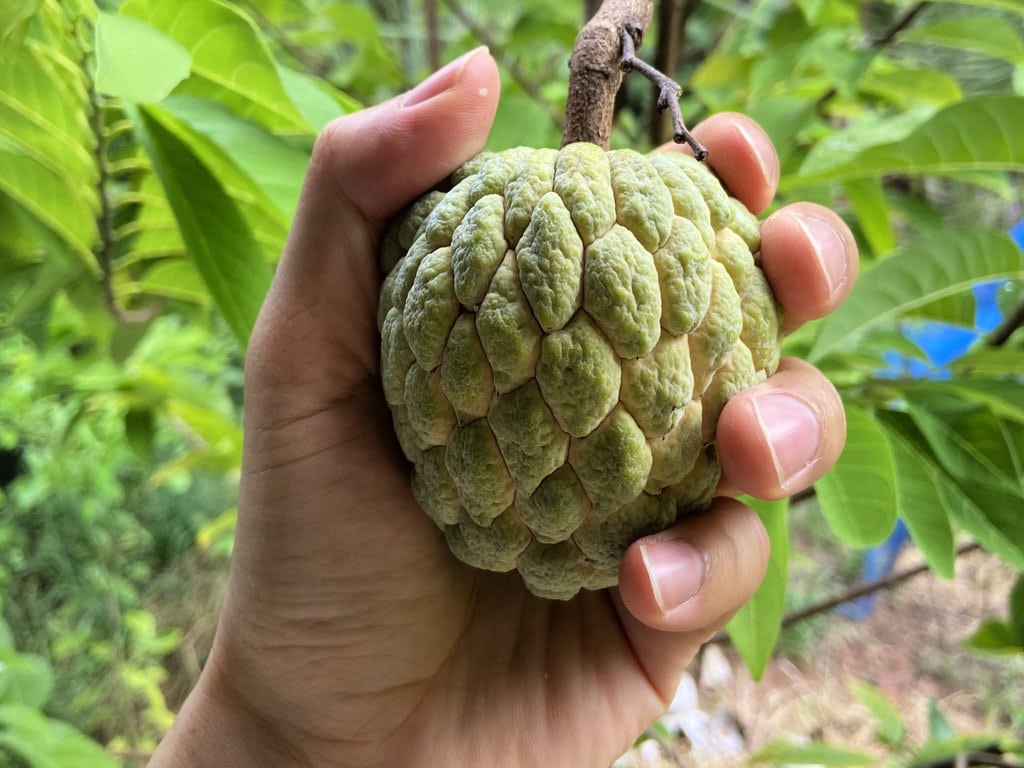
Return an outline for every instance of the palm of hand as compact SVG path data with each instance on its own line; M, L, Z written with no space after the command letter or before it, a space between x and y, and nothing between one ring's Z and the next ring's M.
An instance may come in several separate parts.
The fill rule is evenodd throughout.
M675 682L665 663L653 663L651 677L645 655L655 652L654 632L632 618L610 592L588 593L569 603L540 600L526 592L517 574L488 574L459 564L408 490L408 470L395 445L388 415L367 354L357 353L341 362L351 385L331 402L289 403L274 385L274 405L250 410L275 414L267 426L249 427L243 513L254 516L239 531L232 581L216 653L221 669L245 671L229 684L247 701L262 703L261 719L280 722L287 740L301 733L312 753L329 764L412 764L395 753L381 754L381 744L465 765L474 750L508 756L515 766L552 761L551 737L557 733L565 754L556 764L585 765L611 759L664 708ZM285 489L286 495L266 498L264 489ZM291 509L287 521L266 510ZM250 366L260 366L258 338ZM645 641L638 651L631 641L638 633Z

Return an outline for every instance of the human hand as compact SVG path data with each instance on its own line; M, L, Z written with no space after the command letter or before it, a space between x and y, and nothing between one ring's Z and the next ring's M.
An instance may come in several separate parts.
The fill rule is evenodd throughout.
M498 103L498 75L491 56L480 49L449 65L405 96L332 123L318 139L291 237L251 341L246 365L246 438L236 543L227 592L214 649L198 684L151 766L608 766L670 703L682 672L700 646L748 600L764 575L768 554L767 536L754 513L728 496L742 491L769 498L786 496L812 484L837 459L846 431L838 395L822 375L806 363L786 359L775 376L729 401L718 426L717 444L726 479L711 510L634 544L624 559L618 589L584 593L565 603L539 599L526 592L518 575L475 571L454 559L434 523L418 509L409 489L408 467L398 450L378 379L377 244L388 217L482 149ZM855 242L836 215L817 206L802 204L782 208L763 224L762 264L792 326L833 310L849 291L857 269ZM765 209L775 192L779 161L759 127L738 115L718 115L695 130L727 188L755 211Z

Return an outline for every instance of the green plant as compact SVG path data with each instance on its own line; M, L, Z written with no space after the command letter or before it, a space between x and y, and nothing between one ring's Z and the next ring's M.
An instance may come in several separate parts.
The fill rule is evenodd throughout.
M912 743L902 714L892 701L879 689L865 682L855 681L850 684L851 690L873 719L876 726L875 739L879 747L879 754L871 754L823 743L795 744L782 740L770 744L749 758L749 765L886 766L893 768L909 768L946 765L1019 765L1024 756L1024 742L1001 734L958 734L950 724L935 701L929 702L927 738L921 743Z
M44 659L34 655L21 653L15 649L12 635L6 624L0 621L0 761L5 765L50 768L54 766L74 766L78 768L120 768L120 763L111 757L99 746L68 724L48 717L42 711L53 692L52 672Z

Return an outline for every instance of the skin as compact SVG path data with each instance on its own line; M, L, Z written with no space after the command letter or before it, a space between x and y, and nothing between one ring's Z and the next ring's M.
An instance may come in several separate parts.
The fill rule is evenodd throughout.
M380 277L374 252L386 219L483 147L500 90L496 66L486 51L478 50L453 63L403 97L331 123L317 142L293 231L249 347L246 368L246 439L236 544L223 611L209 663L150 766L257 766L608 766L670 703L682 672L701 645L747 601L763 577L770 547L757 515L727 495L741 490L773 499L797 491L821 476L838 456L845 434L841 403L824 376L807 364L786 360L777 376L729 402L717 436L727 478L710 511L630 547L616 589L586 593L567 603L540 600L526 593L517 575L477 572L457 562L410 494L407 467L397 450L379 386L375 313ZM847 295L857 270L854 240L833 212L803 204L780 209L764 225L764 264L792 324L827 314ZM718 115L695 130L728 188L756 211L768 206L778 180L778 161L765 134L739 115Z

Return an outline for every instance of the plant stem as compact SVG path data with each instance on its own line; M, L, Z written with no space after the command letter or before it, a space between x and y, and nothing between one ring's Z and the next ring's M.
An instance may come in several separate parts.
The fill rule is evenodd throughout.
M885 577L858 585L837 596L812 605L784 616L779 627L787 628L820 614L832 610L841 605L882 590L888 589L930 570L929 564L923 563L916 566L890 574ZM982 549L976 541L959 546L955 553L955 558ZM730 641L726 632L719 632L712 638L711 642L721 643Z
M569 66L570 72L569 87L562 141L563 145L583 141L591 142L607 150L610 144L615 98L622 81L621 55L622 37L627 29L638 30L641 35L647 28L653 15L653 5L646 0L606 0L577 36Z
M987 340L988 345L992 347L1000 347L1004 345L1014 333L1015 331L1024 326L1024 301L1022 301L1005 319Z
M674 80L636 56L632 29L622 33L622 68L626 71L636 70L658 87L657 111L661 114L666 108L670 111L673 127L673 140L677 143L687 143L693 150L697 160L702 161L707 158L708 152L692 135L685 126L678 101L682 89Z
M600 9L577 36L570 64L570 80L562 145L583 141L596 144L605 150L609 149L616 94L621 84L622 73L635 70L657 85L659 93L657 104L658 111L671 110L675 141L689 143L699 161L707 157L707 151L685 128L678 102L682 88L668 76L638 57L635 53L653 16L653 3L636 0L605 0Z

